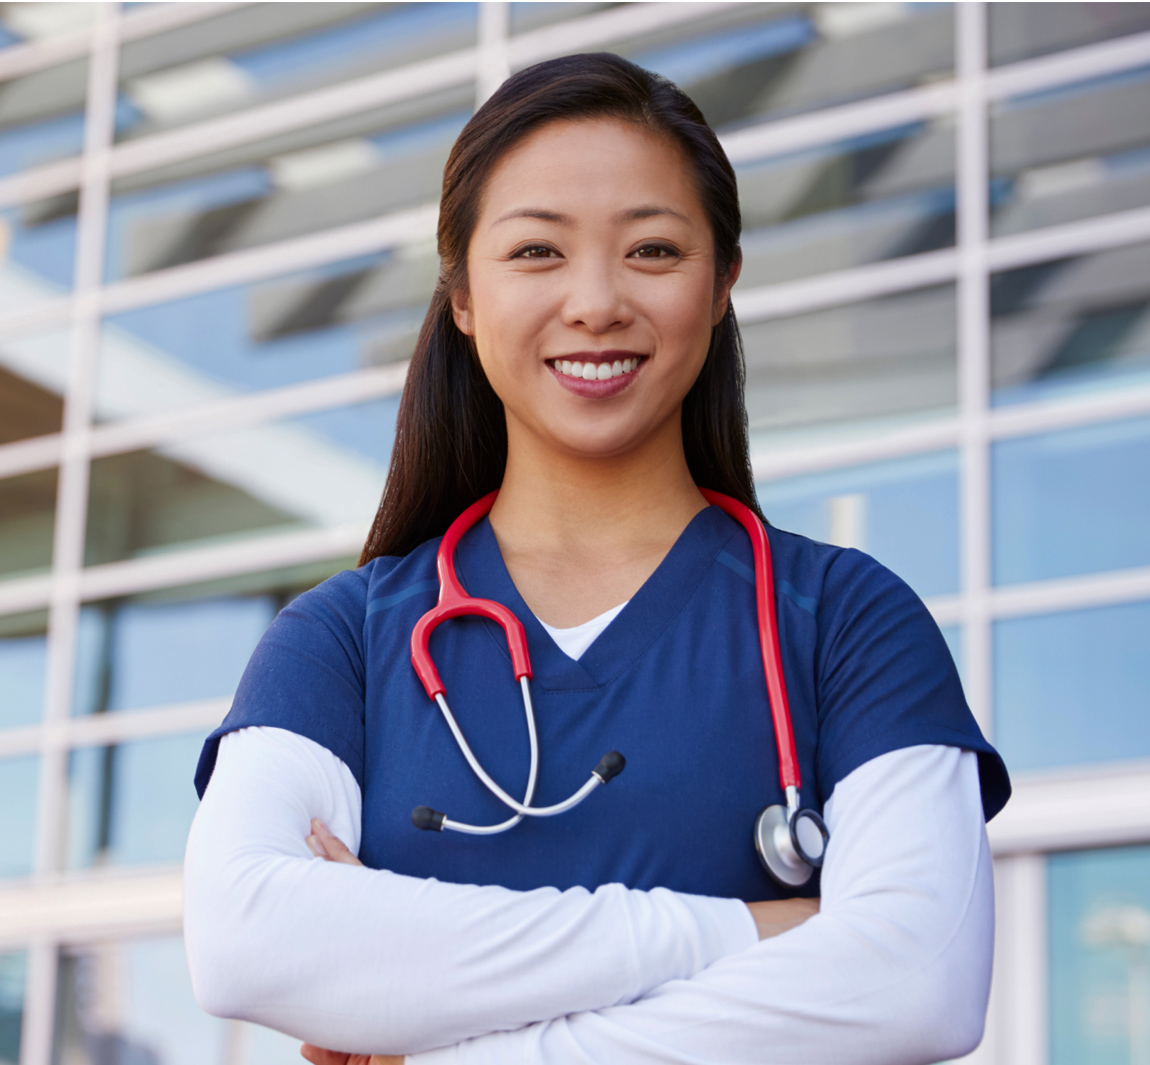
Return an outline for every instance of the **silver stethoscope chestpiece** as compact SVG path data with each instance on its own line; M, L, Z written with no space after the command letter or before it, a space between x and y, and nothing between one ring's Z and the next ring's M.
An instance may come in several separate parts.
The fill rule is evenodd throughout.
M754 843L761 862L773 878L784 886L799 887L807 883L816 868L822 865L829 834L820 816L812 810L801 808L790 811L783 805L777 804L765 808L757 818L754 829Z

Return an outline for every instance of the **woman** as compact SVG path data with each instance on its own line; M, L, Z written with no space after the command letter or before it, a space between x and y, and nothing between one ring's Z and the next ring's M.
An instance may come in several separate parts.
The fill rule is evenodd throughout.
M671 84L611 55L556 59L513 76L467 124L446 167L438 236L443 269L408 375L387 488L358 570L338 575L284 609L255 652L225 723L208 739L196 781L203 797L186 858L185 929L195 990L206 1010L272 1026L334 1052L306 1051L318 1061L372 1053L415 1063L926 1062L965 1054L980 1039L989 981L994 904L984 825L1010 794L1004 767L973 721L939 631L913 592L867 556L770 529L783 660L807 801L821 806L832 835L822 872L798 892L783 890L765 874L750 842L757 813L782 799L759 650L748 535L698 491L713 488L756 508L747 452L739 336L728 296L741 268L735 175L697 108ZM469 769L410 665L410 631L437 596L436 539L466 506L498 487L494 508L460 541L455 562L468 593L507 605L527 629L541 752L537 805L564 799L610 747L626 753L627 771L574 811L487 837L415 831L409 811L424 802L478 825L509 816ZM519 795L529 772L520 701L501 630L473 617L446 622L430 646L466 735L492 777Z

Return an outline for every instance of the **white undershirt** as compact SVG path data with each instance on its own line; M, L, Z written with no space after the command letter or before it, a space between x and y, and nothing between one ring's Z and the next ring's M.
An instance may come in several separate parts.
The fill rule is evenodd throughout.
M361 826L361 792L348 767L327 749L288 730L255 726L226 735L188 841L183 922L196 1000L211 1013L260 1023L333 1050L407 1054L409 1065L747 1065L922 1065L967 1054L981 1037L989 985L993 935L993 886L974 754L945 746L915 746L876 757L840 781L824 810L831 837L823 872L821 912L797 929L760 943L747 907L735 900L623 888L514 890L447 883L315 860L303 841L315 816L358 852Z
M540 619L540 623L563 652L574 660L578 660L598 637L624 608L628 604L625 602L579 625L565 628L558 628L550 625Z

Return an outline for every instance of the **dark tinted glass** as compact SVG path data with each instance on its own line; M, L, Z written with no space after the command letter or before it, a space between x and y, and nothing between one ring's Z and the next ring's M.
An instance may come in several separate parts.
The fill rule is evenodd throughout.
M996 2L987 5L990 60L994 65L1015 61L1150 29L1150 3L1059 2L1041 3Z
M994 274L991 287L991 333L994 403L1003 404L1044 398L1104 386L1142 385L1150 381L1150 244L1139 244Z
M939 286L810 313L742 326L747 356L747 403L752 434L760 436L847 423L901 420L954 409L956 391L954 289L950 286Z
M739 287L746 288L937 249L954 244L954 134L950 122L921 122L871 134L816 150L737 166L744 229L742 239L744 262Z
M1150 205L1150 67L1102 79L1058 88L995 105L991 110L990 135L992 234L999 235ZM1034 4L1039 8L1059 5Z

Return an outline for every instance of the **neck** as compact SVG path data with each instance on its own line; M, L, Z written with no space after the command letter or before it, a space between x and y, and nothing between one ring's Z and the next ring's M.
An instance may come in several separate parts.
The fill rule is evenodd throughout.
M508 421L508 460L504 479L490 519L508 570L527 603L542 620L559 625L578 624L630 598L658 565L692 518L707 506L691 478L683 449L677 413L666 429L641 446L623 455L589 458L532 447Z

